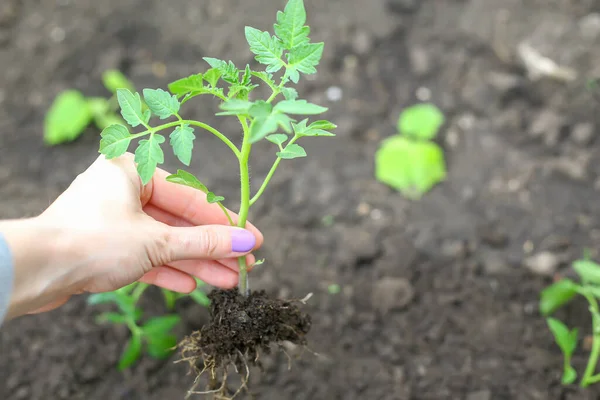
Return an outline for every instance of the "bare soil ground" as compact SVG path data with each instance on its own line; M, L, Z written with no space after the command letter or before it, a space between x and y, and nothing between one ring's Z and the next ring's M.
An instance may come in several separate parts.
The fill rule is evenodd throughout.
M306 309L312 314L311 347L319 356L306 352L290 371L284 353L263 360L266 372L253 374L251 399L372 400L497 400L598 399L600 391L560 387L561 356L537 310L538 293L556 272L565 272L585 248L596 249L600 238L600 144L597 139L600 106L586 89L586 80L600 76L600 0L369 0L306 1L314 38L326 41L325 56L318 75L300 87L310 100L330 107L327 118L339 124L337 140L305 141L310 158L284 163L251 220L265 232L266 244L260 255L268 262L253 272L252 287L289 299L315 293ZM72 145L46 149L42 143L43 114L59 90L73 86L90 95L104 94L99 75L107 68L120 68L140 87L164 87L168 82L204 68L202 56L229 58L240 64L253 61L243 37L244 24L268 30L283 2L268 0L50 0L1 0L0 15L0 218L28 216L40 212L97 156L98 132L92 129ZM94 313L81 297L52 313L13 320L0 331L0 398L8 400L181 399L192 382L185 365L144 359L124 375L114 369L128 332L94 323ZM444 110L449 120L440 141L448 156L449 178L419 202L410 202L373 180L373 155L380 139L393 134L398 111L418 100L430 98ZM225 148L209 136L198 139L195 172L235 203L238 176ZM523 43L576 72L576 80L532 79L519 54ZM177 333L182 337L206 323L209 311L188 302L178 306L186 322ZM258 146L253 162L254 185L259 185L273 161L270 148ZM207 101L186 108L187 115L233 129L211 116L215 108ZM587 330L586 309L579 307L563 317ZM146 299L148 312L161 313L162 306L159 292ZM341 100L332 100L327 94L331 87L342 88ZM326 289L332 283L341 284L342 292L332 296ZM583 350L575 358L579 367L586 361ZM173 170L179 165L171 158L165 167ZM547 264L539 263L545 251Z

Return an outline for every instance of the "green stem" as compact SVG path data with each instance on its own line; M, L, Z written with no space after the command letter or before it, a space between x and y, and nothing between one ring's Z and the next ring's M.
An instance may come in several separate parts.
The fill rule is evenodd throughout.
M239 157L240 176L241 186L241 197L238 223L238 227L245 228L250 206L250 186L249 169L248 164L252 145L249 141L249 129L246 119L240 118L244 133L243 138L243 142L241 152L241 157ZM245 296L249 295L246 255L238 258L239 272L239 283L238 287L241 294Z
M136 303L138 302L141 296L146 289L149 285L145 283L139 282L136 286L131 295L135 302Z
M600 312L597 300L590 294L584 291L583 294L590 304L590 310L592 317L593 341L589 359L581 383L581 387L586 387L594 382L592 379L600 354Z
M231 226L235 226L235 224L232 219L228 211L224 205L220 202L217 202L218 205L222 210L226 216Z
M270 181L279 165L281 161L281 157L277 157L273 165L267 175L263 183L257 192L250 201L250 206L252 206L261 196L265 190ZM289 142L287 145L288 146L293 143L299 138L295 136Z
M170 122L147 130L136 134L132 134L129 138L133 139L145 136L151 133L154 133L183 124L187 124L199 127L211 133L217 137L227 145L234 153L239 159L241 157L241 153L239 149L223 134L216 129L209 125L198 121L190 120L177 120L179 121Z

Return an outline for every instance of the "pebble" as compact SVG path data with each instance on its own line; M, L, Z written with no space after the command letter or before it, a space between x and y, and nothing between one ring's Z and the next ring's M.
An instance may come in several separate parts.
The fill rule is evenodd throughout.
M409 52L409 59L411 66L412 72L416 75L420 77L426 75L432 71L432 63L431 58L429 54L426 49L421 47L416 46L411 48Z
M600 34L600 13L591 13L582 18L579 22L579 26L580 32L583 38L588 39L596 39Z
M492 398L492 394L490 390L479 390L481 391L472 392L467 395L466 400L491 400Z
M498 254L494 252L488 251L482 253L482 266L485 273L492 276L496 276L504 274L510 269L510 265Z
M563 118L559 115L551 110L545 109L538 113L529 128L528 132L531 136L535 138L539 138L544 136L553 137L558 136L563 123Z
M341 100L343 95L343 92L341 88L337 86L331 86L333 87L329 87L326 91L326 96L329 101L336 102Z
M595 126L591 123L585 122L587 123L579 123L572 128L571 137L574 142L580 145L587 145L591 143L594 135Z
M525 267L535 274L538 275L551 277L555 274L562 260L557 254L548 251L544 251L535 254L525 259L524 263Z
M389 277L380 279L373 287L372 297L373 307L383 314L387 314L390 310L403 308L411 302L414 296L414 290L410 282L404 278L392 278Z
M367 54L370 50L372 46L373 41L371 36L365 31L361 30L356 32L352 42L352 47L355 53L361 56Z

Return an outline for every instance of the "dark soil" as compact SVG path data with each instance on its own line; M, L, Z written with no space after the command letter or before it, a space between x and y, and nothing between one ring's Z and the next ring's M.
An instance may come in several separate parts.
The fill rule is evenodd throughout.
M600 2L596 0L306 0L313 39L327 42L319 73L298 88L306 99L330 108L324 117L338 124L338 138L302 141L309 157L283 163L249 219L265 234L265 245L257 256L267 262L252 272L252 287L281 299L315 295L302 309L313 317L309 345L320 356L306 355L289 366L286 354L278 351L262 359L264 373L254 368L249 385L256 400L588 400L600 398L600 390L560 386L562 357L537 309L538 293L558 274L569 274L569 264L589 248L597 258L600 238L600 106L587 89L588 78L600 77ZM205 68L202 56L225 58L242 65L253 61L243 37L244 24L268 30L283 0L0 0L0 219L39 214L97 155L99 132L93 128L72 145L45 149L42 140L43 115L59 90L74 86L89 95L105 95L99 76L106 68L120 68L140 87L157 87ZM88 308L83 296L50 313L18 319L0 328L0 400L182 400L194 380L185 364L144 359L123 374L115 369L128 330L94 323L100 307ZM373 157L381 139L393 134L399 111L420 99L436 102L449 118L439 139L447 158L448 178L418 202L410 202L373 179ZM238 187L236 165L218 139L199 137L191 170L235 207ZM524 43L560 65L575 69L576 79L568 81L532 76L522 58ZM583 336L590 333L588 311L580 301L558 316L583 331L575 362L579 372L587 361ZM176 331L181 339L209 323L209 311L185 300L177 305L184 322ZM214 117L214 102L207 98L186 106L182 113L236 134L236 123ZM260 186L274 159L272 146L256 146L251 162L254 191ZM160 291L149 291L144 306L149 316L164 313ZM173 171L181 165L170 156L163 167ZM342 290L333 296L326 288L337 283ZM285 350L292 358L303 349L290 347Z
M300 301L288 301L269 298L265 291L254 291L247 297L241 295L237 289L232 290L214 290L208 296L211 301L209 322L184 340L180 345L182 358L188 362L196 376L195 381L198 385L205 372L208 380L208 386L205 392L213 392L224 398L232 398L246 386L250 372L249 367L256 366L262 367L261 354L270 354L273 344L282 347L284 342L303 347L307 344L306 336L310 330L311 316L301 312L297 305ZM231 393L227 386L227 379L230 373L230 367L235 368L236 373L242 376L242 385ZM197 389L193 388L189 391L192 395Z

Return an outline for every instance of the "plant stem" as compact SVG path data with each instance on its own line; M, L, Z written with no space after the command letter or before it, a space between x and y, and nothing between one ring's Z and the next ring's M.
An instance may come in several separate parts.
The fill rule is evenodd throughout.
M593 336L592 334L593 341L589 359L581 383L581 387L586 387L593 383L592 379L600 354L600 312L597 300L590 294L584 291L582 294L586 297L590 305L590 311L592 315L592 324Z
M167 123L147 130L136 134L133 134L129 137L132 139L145 136L151 133L155 133L168 128L175 127L182 124L187 124L199 127L211 133L217 137L222 141L232 150L236 157L241 158L241 152L226 136L216 129L209 125L198 121L190 120L181 120Z
M249 131L247 123L244 118L240 118L244 132L241 153L241 157L239 157L241 193L238 227L245 228L250 206L250 181L248 164L252 145L249 141ZM238 258L239 272L239 283L238 288L241 294L245 296L249 296L246 255Z
M139 282L136 286L131 295L134 300L134 303L137 303L143 293L149 285L145 283Z
M250 207L258 200L265 190L267 186L274 174L280 163L282 158L278 156L273 165L267 175L263 183L257 192L250 201ZM289 142L287 146L294 143L299 137L294 136Z

